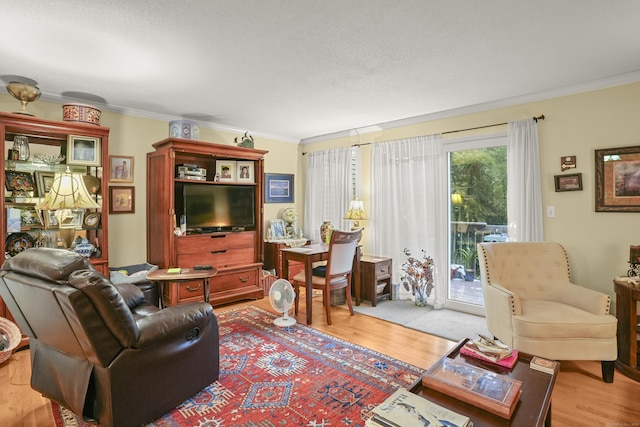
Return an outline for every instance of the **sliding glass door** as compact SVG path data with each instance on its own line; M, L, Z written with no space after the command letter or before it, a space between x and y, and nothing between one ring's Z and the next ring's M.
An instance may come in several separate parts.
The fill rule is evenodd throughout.
M484 303L477 257L476 244L485 241L506 241L507 233L507 206L506 139L503 135L480 138L453 140L446 144L449 160L449 230L449 261L451 273L445 306L452 309L478 314L484 314Z

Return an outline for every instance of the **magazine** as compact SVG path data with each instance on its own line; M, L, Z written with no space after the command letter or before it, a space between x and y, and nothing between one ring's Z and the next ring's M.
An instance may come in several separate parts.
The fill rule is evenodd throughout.
M372 416L364 423L368 426L373 427L395 427L399 426L404 427L416 426L457 427L470 427L474 425L469 418L458 413L436 404L401 387L383 402L372 410Z

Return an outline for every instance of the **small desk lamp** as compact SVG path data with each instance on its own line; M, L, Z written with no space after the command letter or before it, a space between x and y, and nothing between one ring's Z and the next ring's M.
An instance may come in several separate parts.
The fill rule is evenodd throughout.
M349 208L344 218L344 219L348 219L354 221L352 231L359 229L360 227L359 221L368 219L365 213L363 203L362 201L356 198L351 201Z
M60 236L65 248L70 248L72 244L75 233L75 227L72 223L73 216L72 209L97 208L101 207L93 200L84 183L83 174L79 173L72 173L68 167L64 173L55 173L53 181L50 190L45 196L40 208L44 210L56 210L55 215L58 222Z

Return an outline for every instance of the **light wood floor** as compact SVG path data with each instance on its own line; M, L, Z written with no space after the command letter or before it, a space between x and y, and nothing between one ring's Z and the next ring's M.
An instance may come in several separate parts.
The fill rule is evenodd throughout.
M561 369L553 394L552 407L552 426L592 427L640 426L640 384L616 371L613 385L601 381L599 362L584 362L562 362ZM313 327L321 331L375 350L425 369L429 368L441 355L454 346L453 342L359 314L351 318L346 310L334 308L332 312L332 326L327 326L320 302L316 300L313 307ZM0 426L50 427L54 425L49 401L29 387L30 371L29 350L24 350L17 353L0 366ZM268 299L259 301L216 308L217 313L244 304L253 304L261 308L272 311ZM303 302L297 320L304 323L306 318Z

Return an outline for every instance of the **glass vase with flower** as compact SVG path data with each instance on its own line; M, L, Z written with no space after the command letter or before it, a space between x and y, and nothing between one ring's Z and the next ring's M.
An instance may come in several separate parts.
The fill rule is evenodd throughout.
M425 250L422 250L422 258L420 259L413 257L410 250L405 247L404 252L408 259L402 265L402 270L403 274L401 278L401 282L406 290L411 291L413 295L415 305L420 306L426 306L429 297L434 287L433 280L434 263L432 258L427 255Z

